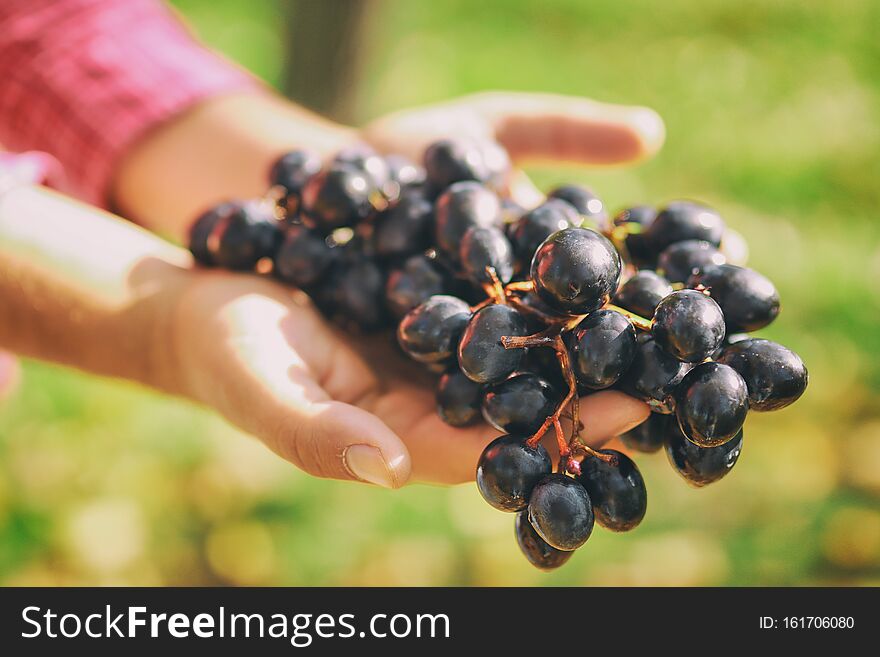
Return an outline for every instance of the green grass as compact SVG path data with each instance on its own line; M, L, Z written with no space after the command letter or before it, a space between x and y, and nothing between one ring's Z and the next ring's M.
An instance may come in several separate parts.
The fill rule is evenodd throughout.
M427 3L387 0L373 19L358 109L364 120L392 109L486 89L536 90L584 95L611 102L650 105L665 117L669 134L661 156L635 169L532 171L542 186L567 179L588 182L613 206L685 196L709 201L749 240L753 265L778 283L785 312L764 334L801 352L811 371L811 387L799 405L777 414L750 417L743 459L729 479L703 491L687 489L658 454L639 459L650 490L649 516L636 532L619 536L600 530L564 570L546 576L532 571L515 550L511 518L485 507L472 486L445 489L417 486L396 493L303 477L216 419L198 410L133 388L42 365L27 364L23 389L0 410L0 581L34 583L510 584L804 584L880 582L880 512L880 409L880 287L880 42L873 27L880 24L877 2L673 0L666 2L463 0ZM207 42L275 84L280 79L282 46L276 1L179 0L175 3Z

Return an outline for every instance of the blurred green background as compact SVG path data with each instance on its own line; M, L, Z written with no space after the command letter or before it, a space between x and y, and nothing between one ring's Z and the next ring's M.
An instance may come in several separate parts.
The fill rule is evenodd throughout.
M487 507L472 484L446 489L414 485L398 492L307 478L207 412L133 387L27 362L22 387L0 407L0 584L571 585L729 585L880 584L880 192L880 4L873 0L649 1L516 0L420 2L386 0L370 6L340 112L361 121L393 109L485 89L548 90L655 107L667 121L667 144L658 158L635 169L534 171L540 185L571 180L589 183L612 207L684 196L700 198L715 206L751 243L751 264L777 282L785 312L764 334L797 350L809 365L812 385L798 405L774 414L751 414L742 458L730 477L704 490L692 490L671 470L662 453L638 457L650 493L648 515L636 532L618 535L599 529L566 567L549 575L537 572L518 554L510 517ZM276 85L284 81L287 6L268 0L178 0L175 4L202 39Z

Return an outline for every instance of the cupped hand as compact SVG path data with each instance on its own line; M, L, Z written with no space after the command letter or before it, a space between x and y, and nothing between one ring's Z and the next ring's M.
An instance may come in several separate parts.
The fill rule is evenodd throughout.
M636 163L651 157L659 150L665 139L664 123L657 113L646 107L607 104L580 97L552 94L506 92L493 91L474 94L441 103L394 112L369 123L361 132L363 138L382 152L403 154L418 162L426 146L440 138L459 137L495 140L504 147L515 164L521 166L531 164L624 165ZM538 193L521 174L513 176L511 192L516 200L529 204L539 201Z
M498 432L485 424L459 430L443 423L436 414L432 377L395 351L391 336L352 337L343 334L327 324L304 294L266 279L216 271L200 271L180 298L169 329L183 393L219 411L234 424L262 440L270 449L314 476L365 481L394 489L410 481L457 483L473 479L480 451ZM585 440L594 447L645 419L648 407L620 393L608 391L582 399L582 417L586 420Z

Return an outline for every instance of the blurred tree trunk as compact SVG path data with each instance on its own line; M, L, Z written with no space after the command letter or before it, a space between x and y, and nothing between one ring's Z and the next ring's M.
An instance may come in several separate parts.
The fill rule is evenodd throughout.
M286 10L286 27L285 68L283 76L283 90L292 99L320 113L340 121L349 122L355 120L357 91L363 68L368 16L377 10L380 0L289 0L284 3Z

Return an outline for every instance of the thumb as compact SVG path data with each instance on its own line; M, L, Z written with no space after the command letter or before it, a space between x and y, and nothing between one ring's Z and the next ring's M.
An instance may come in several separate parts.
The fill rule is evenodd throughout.
M270 428L274 425L275 429L264 433L264 438L271 449L284 458L311 475L346 480L358 480L389 488L400 488L410 477L410 455L400 439L377 417L352 405L335 401L293 405L280 401L262 417Z
M580 97L550 94L490 92L477 95L473 101L478 110L492 125L496 138L508 151L514 160L565 162L606 165L631 163L651 157L660 149L665 138L665 126L657 112L645 107L606 104Z

